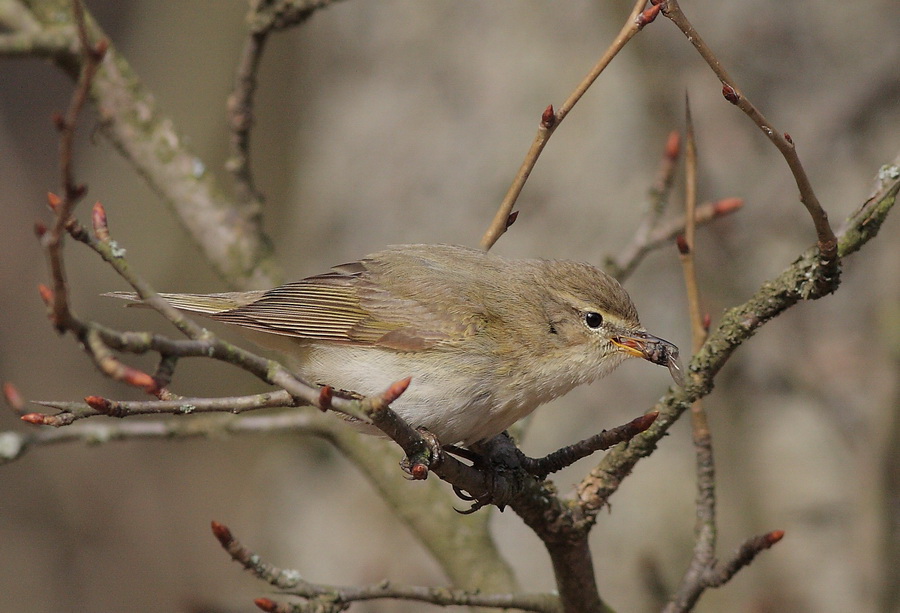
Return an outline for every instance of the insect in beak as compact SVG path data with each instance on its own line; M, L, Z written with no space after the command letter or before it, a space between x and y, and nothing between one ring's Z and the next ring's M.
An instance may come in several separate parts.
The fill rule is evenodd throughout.
M639 331L624 335L614 336L611 342L630 355L640 357L653 363L667 367L676 385L683 388L685 383L681 365L678 358L679 350L674 344L643 331Z

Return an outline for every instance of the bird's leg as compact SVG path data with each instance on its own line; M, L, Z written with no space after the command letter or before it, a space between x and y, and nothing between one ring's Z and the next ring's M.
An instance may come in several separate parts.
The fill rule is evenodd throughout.
M486 493L478 495L473 495L454 486L454 492L463 500L473 502L469 509L459 512L463 514L470 514L489 504L495 504L502 512L514 493L520 490L525 477L520 460L524 455L519 451L510 435L504 432L494 437L477 443L469 449L454 447L451 453L472 461L472 466L484 474L487 482Z

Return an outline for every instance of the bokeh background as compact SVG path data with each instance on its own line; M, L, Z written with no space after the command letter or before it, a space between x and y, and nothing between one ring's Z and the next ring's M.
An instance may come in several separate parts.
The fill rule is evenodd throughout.
M299 278L396 242L476 244L525 154L544 106L561 103L610 41L630 8L628 2L348 0L319 13L306 26L273 37L262 66L253 149L258 184L267 195L266 224L288 278ZM0 469L0 611L248 611L266 588L229 561L207 530L210 518L225 522L259 553L316 581L443 584L441 572L350 464L318 440L282 437L45 446ZM776 528L787 537L724 588L705 594L698 612L897 612L898 540L897 418L900 407L900 215L895 210L877 239L844 265L844 282L836 295L791 309L748 342L723 370L707 403L714 437L719 485L720 552L725 557L746 537ZM627 46L550 141L519 202L520 220L494 249L506 255L570 258L600 263L627 244L640 217L668 131L683 126L684 92L689 91L699 144L701 198L743 197L745 210L698 233L698 267L705 306L714 318L782 269L815 239L784 162L753 125L721 97L719 83L674 26L661 18ZM836 226L866 198L876 169L895 158L900 144L900 7L895 0L685 1L683 7L753 101L795 141L817 191ZM46 279L45 262L31 231L34 219L46 219L45 192L57 189L56 134L48 117L66 106L72 83L45 61L3 59L0 73L0 380L14 382L27 398L132 397L132 392L102 379L69 338L58 338L46 321L35 285ZM221 175L228 144L224 108L245 29L246 3L233 0L124 2L96 0L86 3L212 173ZM620 611L651 611L645 569L653 565L674 586L690 559L694 510L693 452L686 421L628 479L593 533L596 570L603 597ZM225 288L156 196L101 136L89 134L96 118L89 113L76 161L77 175L106 206L112 227L133 265L162 291L217 291ZM523 445L535 456L631 418L651 405L669 385L667 372L635 360L606 379L538 410ZM690 335L676 251L673 247L654 252L627 284L648 328L686 348ZM71 243L66 251L77 312L123 327L165 329L152 314L124 310L98 294L125 286L87 250ZM495 534L524 586L552 589L552 570L539 541L510 513L494 515ZM187 364L174 383L181 394L238 394L261 389L252 378L215 365ZM423 605L360 604L359 611L417 611ZM582 462L556 480L564 491L590 466ZM9 411L0 413L0 431L27 428Z

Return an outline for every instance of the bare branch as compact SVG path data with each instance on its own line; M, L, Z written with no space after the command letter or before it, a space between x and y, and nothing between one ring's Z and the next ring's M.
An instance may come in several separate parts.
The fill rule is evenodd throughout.
M511 217L515 204L543 149L555 130L625 44L652 20L648 17L641 19L642 13L646 0L637 0L626 22L615 39L596 64L554 114L552 105L545 109L537 132L526 156L480 243L482 248L487 251L493 246L511 224ZM655 15L659 11L659 7L653 7L649 10Z
M814 282L823 264L816 246L805 251L780 275L764 283L748 301L726 311L719 324L692 359L688 369L692 374L689 385L682 389L672 389L654 407L661 415L648 430L631 440L627 446L611 450L578 486L577 495L586 512L596 513L616 490L622 480L640 459L649 455L671 426L692 402L707 395L711 391L715 376L737 347L754 335L764 324L801 300L819 298ZM900 186L900 165L896 161L880 173L875 196L866 201L847 221L847 225L838 239L838 252L841 258L856 251L874 237L893 206Z
M800 199L806 208L814 224L818 240L817 244L822 261L817 270L815 289L817 293L824 295L835 290L839 284L840 268L837 240L828 220L827 214L820 204L797 154L795 146L789 135L776 129L750 101L738 87L717 57L696 30L681 10L677 0L663 0L660 4L664 15L672 21L684 34L697 50L723 84L723 96L730 102L738 107L757 125L782 154L793 175L800 195Z
M631 275L647 254L656 249L669 245L678 235L683 233L686 225L686 220L683 215L666 221L661 221L648 233L638 232L617 258L607 257L605 264L606 271L622 283ZM727 198L713 202L707 202L696 207L694 220L697 226L705 225L720 218L740 210L745 202L739 198Z
M238 62L233 89L227 100L227 109L231 134L231 155L225 166L231 173L235 183L236 196L247 216L257 218L261 215L261 207L264 197L256 187L251 168L250 143L251 129L254 123L253 106L257 85L257 74L266 43L271 33L301 24L311 17L315 12L332 4L336 0L254 0L248 19L250 29Z
M338 607L334 610L343 610L349 603L369 600L386 599L416 601L445 606L474 606L531 611L539 613L559 613L561 609L558 597L552 594L486 594L443 587L439 588L394 585L386 581L371 586L338 586L313 583L302 578L299 572L279 568L265 561L261 556L242 545L225 525L212 521L212 531L223 548L233 559L259 578L289 594L300 597L312 602ZM272 607L263 610L276 610Z
M205 165L187 146L184 138L174 130L172 121L159 112L156 103L122 56L110 45L92 80L89 91L90 99L102 109L101 130L171 208L213 266L226 281L240 288L269 287L277 284L280 274L272 258L271 246L261 227L255 211L247 211L226 197ZM26 28L0 36L0 53L24 54L27 48L35 48L75 79L84 63L75 26L58 24L58 12L51 15L35 10ZM106 36L86 12L83 24L89 40L107 40Z
M697 399L691 405L692 440L695 447L697 483L695 542L692 558L679 590L690 589L697 582L696 578L715 565L715 554L717 537L715 468L711 434L706 413L701 399ZM688 96L686 96L686 124L685 207L687 223L684 236L679 236L678 245L685 283L692 334L692 353L698 352L707 338L709 325L705 323L701 307L695 263L696 248L694 214L697 196L697 149ZM702 592L701 587L697 592L697 599Z
M705 589L719 587L727 582L742 568L750 564L758 554L779 542L784 537L784 532L779 530L770 532L760 536L752 537L745 542L726 563L720 565L712 562L706 567L692 566L681 585L678 592L663 610L663 613L685 613L693 609L700 596Z

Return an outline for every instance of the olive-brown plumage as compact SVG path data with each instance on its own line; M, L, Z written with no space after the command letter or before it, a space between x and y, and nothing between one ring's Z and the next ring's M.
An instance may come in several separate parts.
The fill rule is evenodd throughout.
M296 372L307 381L366 394L378 394L394 381L411 376L413 384L391 407L414 427L426 427L443 443L472 443L498 433L543 403L608 373L630 355L669 365L676 375L677 347L645 333L631 299L618 282L591 265L567 261L504 258L466 247L439 245L397 245L325 273L265 291L212 294L162 294L173 306L247 329L255 341L283 352Z

